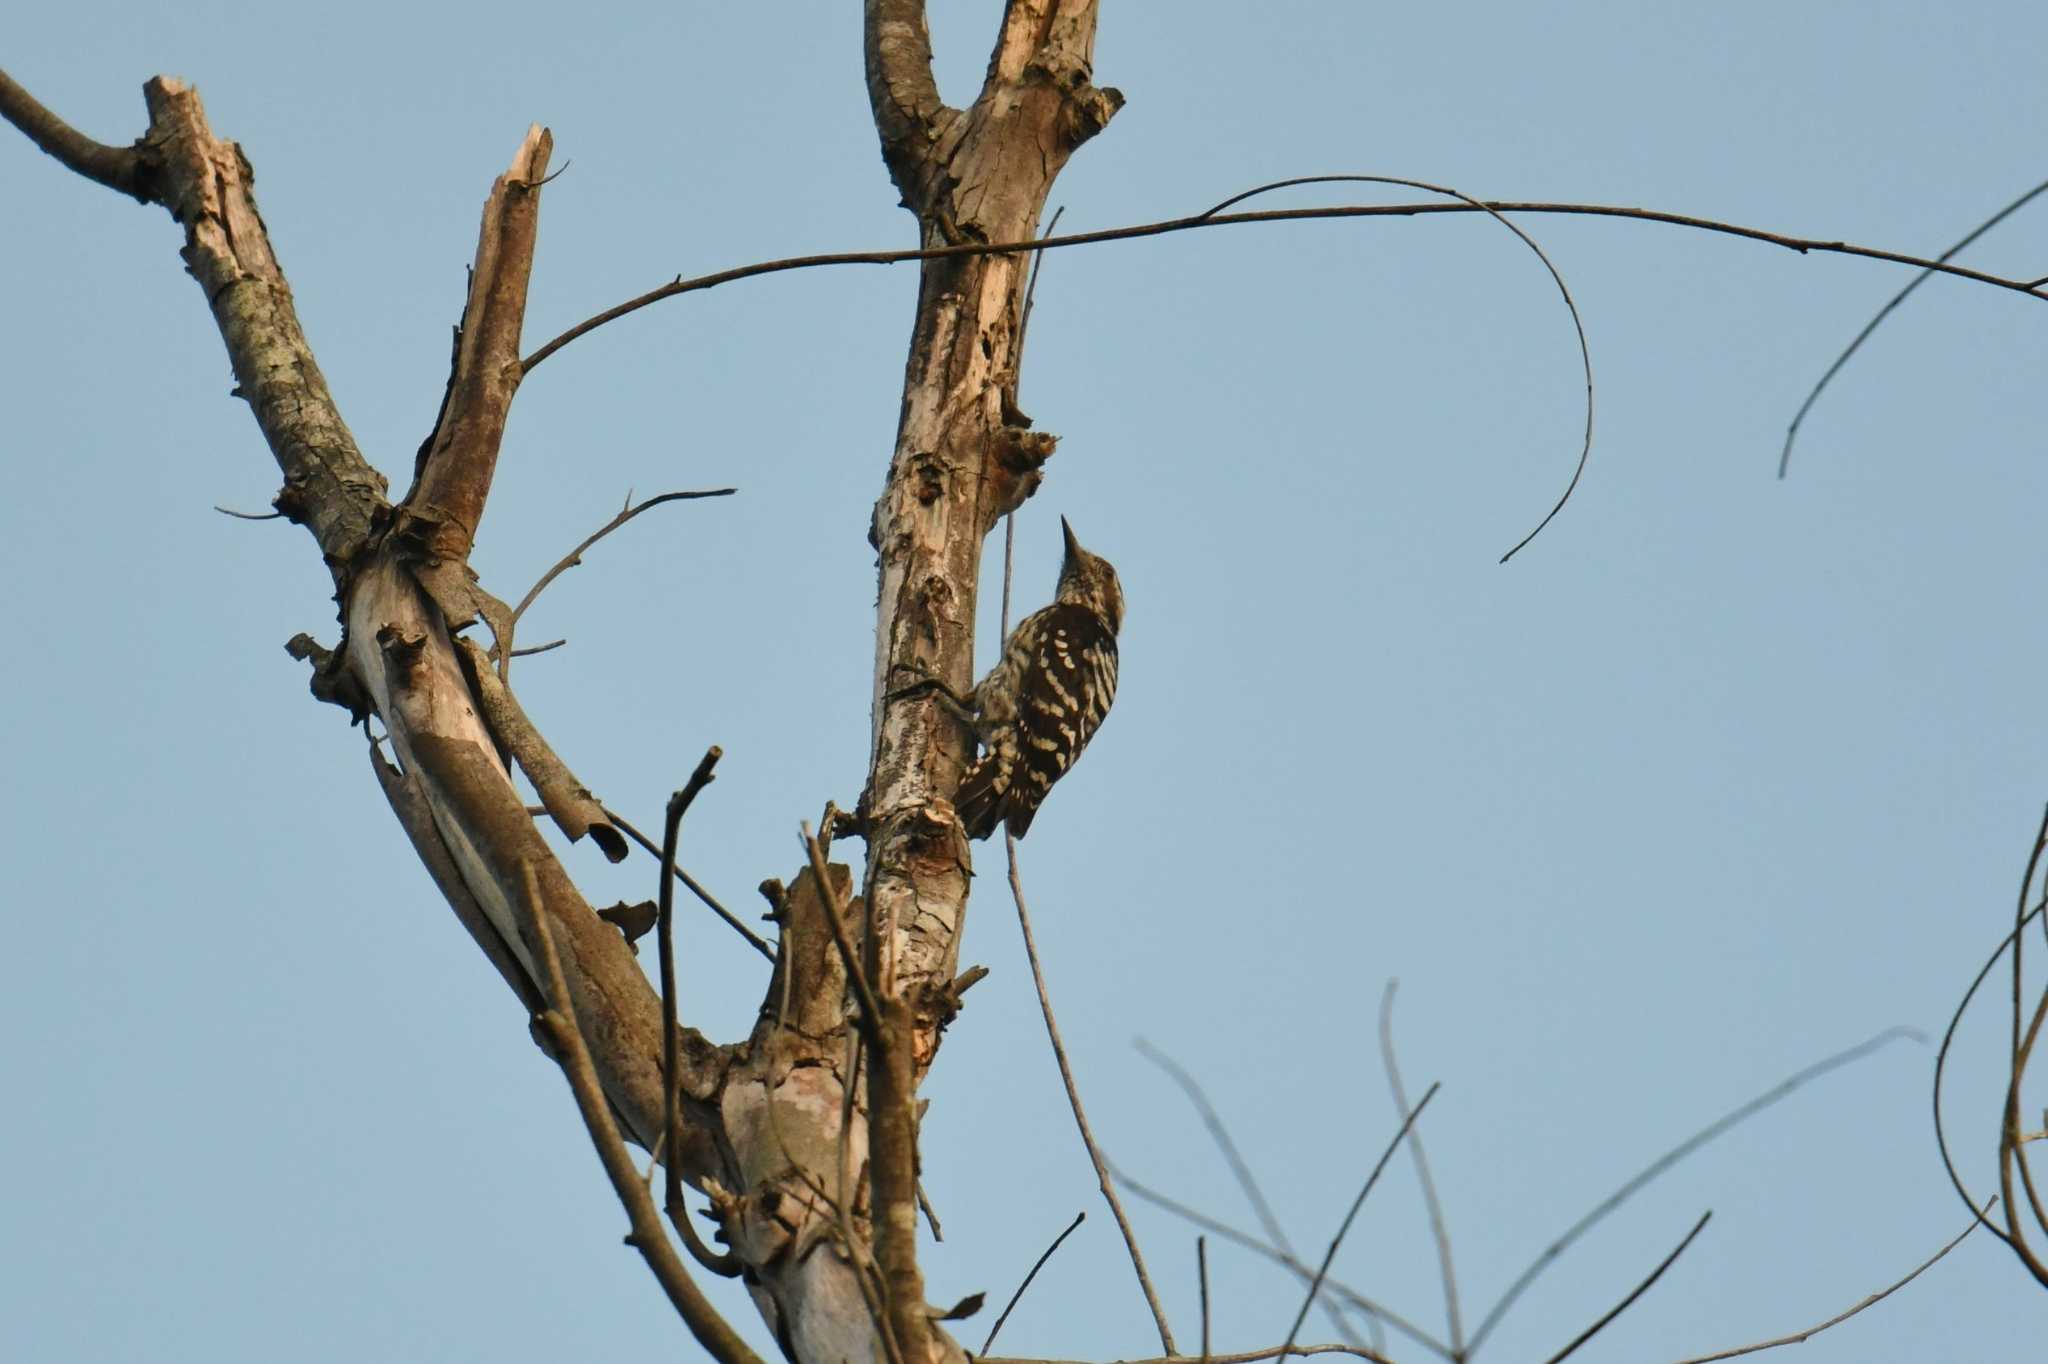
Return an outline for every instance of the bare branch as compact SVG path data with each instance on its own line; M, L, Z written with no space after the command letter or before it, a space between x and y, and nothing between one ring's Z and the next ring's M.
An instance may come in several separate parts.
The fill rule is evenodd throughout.
M1703 1214L1677 1246L1655 1267L1651 1273L1615 1306L1590 1325L1563 1348L1547 1360L1545 1364L1560 1364L1615 1319L1654 1285L1704 1229L1712 1215L1710 1210Z
M932 54L923 0L867 0L864 29L864 63L873 117L891 175L907 206L922 214L929 151L945 127L960 116L943 104L932 70Z
M1751 1117L1785 1099L1811 1081L1858 1060L1897 1039L1927 1040L1918 1030L1896 1026L1809 1065L1712 1122L1653 1161L1589 1211L1550 1244L1515 1279L1488 1312L1471 1338L1470 1350L1475 1353L1527 1288L1572 1244L1648 1184L1693 1153Z
M1354 218L1411 217L1474 212L1608 217L1694 229L1777 246L1799 253L1837 254L1910 266L2047 300L2048 279L2021 280L1908 254L1832 240L1797 236L1697 216L1621 206L1559 202L1483 200L1474 202L1350 205L1194 215L1099 231L988 243L970 242L911 250L824 253L759 262L690 278L679 278L597 314L563 332L525 358L527 372L567 344L608 323L660 301L750 278L794 270L852 265L882 265L1025 253L1138 239L1212 227Z
M514 694L492 670L484 650L470 639L459 637L454 641L466 666L465 671L494 737L514 758L563 834L573 843L588 834L612 864L622 861L629 852L625 839L606 817L603 806L575 776L528 718Z
M772 964L776 958L775 948L724 906L687 871L678 866L672 869L673 876L725 923L749 942L751 946ZM633 825L606 806L603 812L607 821L619 829L646 852L657 858L661 856L659 848Z
M1408 1143L1430 1223L1433 1240L1437 1251L1452 1354L1466 1354L1449 1231L1421 1141L1419 1125L1410 1125ZM1401 1075L1392 1031L1393 1007L1399 980L1390 978L1384 988L1380 1005L1378 1035L1384 1069L1396 1111L1408 1111L1408 1101Z
M541 592L565 571L580 564L582 555L605 537L644 512L669 502L733 495L738 489L729 487L709 490L668 492L645 500L635 505L629 496L623 509L603 526L582 541L571 551L544 573L511 610L510 621L514 627ZM499 661L501 678L506 661L501 657Z
M540 188L552 149L552 135L537 124L529 128L507 171L496 179L484 209L468 299L443 413L404 505L412 516L428 520L431 557L465 563L491 487L511 402L524 372L518 363L519 346L537 232Z
M665 1101L663 1148L667 1153L681 1150L680 1081L677 1071L678 1003L673 938L673 878L681 820L696 796L714 779L713 770L723 751L713 744L706 751L682 789L673 794L667 806L658 893L657 932L663 1020L663 1066ZM697 1235L684 1197L680 1159L665 1160L665 1210L695 1259L707 1269L724 1277L737 1277L741 1268L735 1256L713 1254Z
M1689 1357L1677 1364L1704 1364L1792 1344L1800 1343L1850 1318L1903 1288L1952 1251L1979 1225L1991 1226L1985 1216L1996 1201L1994 1197L1981 1210L1973 1209L1976 1215L1968 1226L1927 1260L1890 1286L1865 1298L1849 1309L1810 1328L1781 1337L1710 1354Z
M1786 478L1790 455L1801 425L1828 385L1889 315L1936 272L1935 265L1944 264L2048 189L2048 181L2044 181L2011 202L1952 245L1894 295L1865 325L1822 375L1799 408L1788 427L1778 470L1779 480Z
M1001 1329L1039 1272L1064 1242L1085 1220L1085 1210L1078 1212L1075 1218L1052 1242L1033 1264L992 1326L977 1355L986 1356Z
M628 1214L632 1229L627 1241L639 1251L693 1336L720 1364L764 1364L702 1294L663 1231L661 1218L620 1137L574 1014L569 990L548 924L538 880L529 863L524 869L526 921L543 974L549 1006L538 1018L554 1041L558 1059L613 1188Z
M1123 1237L1127 1251L1167 1355L1177 1353L1168 1321L1125 1212L1115 1192L1111 1173L1090 1128L1050 1000L1020 879L1015 836L1006 833L1009 878L1027 955L1047 1032L1075 1121L1098 1180L1098 1184Z
M1206 1238L1198 1236L1196 1240L1200 1315L1201 1358L1205 1364L1211 1357L1210 1287L1206 1249Z
M140 147L116 147L102 144L77 131L22 88L4 71L0 71L0 116L18 128L40 148L73 172L147 203L160 201L157 168Z
M1394 1136L1379 1158L1334 1235L1323 1260L1316 1272L1281 1349L1283 1355L1291 1351L1309 1311L1316 1298L1330 1267L1357 1214L1389 1161L1422 1112L1440 1089L1440 1084L1432 1083L1416 1106L1407 1113Z

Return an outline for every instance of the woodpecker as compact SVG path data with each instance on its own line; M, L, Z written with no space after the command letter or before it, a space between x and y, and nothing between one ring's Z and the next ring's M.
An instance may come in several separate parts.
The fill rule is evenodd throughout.
M1118 665L1117 637L1124 614L1124 597L1114 567L1082 547L1063 516L1065 553L1053 603L1023 619L1005 642L1001 659L975 687L968 704L984 752L962 780L953 804L969 837L987 838L1003 823L1014 837L1023 837L1052 785L1073 765L1107 714L1115 695Z

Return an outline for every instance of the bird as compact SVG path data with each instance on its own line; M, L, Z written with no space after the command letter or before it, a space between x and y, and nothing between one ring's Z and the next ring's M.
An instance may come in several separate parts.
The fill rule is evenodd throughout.
M1118 677L1118 636L1126 607L1116 569L1105 559L1084 549L1064 516L1060 519L1066 548L1053 602L1023 619L1006 639L1000 660L974 688L966 707L983 752L961 781L953 803L968 837L984 840L1003 824L1014 837L1023 838L1053 784L1071 768L1104 720L1113 701Z

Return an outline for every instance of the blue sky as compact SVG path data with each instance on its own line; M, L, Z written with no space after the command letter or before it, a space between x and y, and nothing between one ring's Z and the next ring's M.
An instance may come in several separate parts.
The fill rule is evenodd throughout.
M1542 268L1497 223L1446 218L1235 228L1055 255L1041 283L1021 401L1063 443L1018 529L1019 603L1050 593L1061 513L1119 568L1129 601L1118 709L1022 847L1038 936L1094 1123L1113 1160L1237 1225L1254 1221L1178 1091L1130 1045L1145 1036L1203 1078L1298 1244L1320 1248L1396 1120L1377 1066L1373 1015L1391 976L1410 1088L1443 1081L1424 1128L1453 1229L1468 1321L1577 1214L1672 1143L1807 1062L1895 1024L1936 1032L2003 927L2048 786L2037 612L2048 311L2023 297L1937 280L1905 305L1815 408L1786 483L1773 478L1783 427L1837 350L1908 275L1895 268L1624 222L1527 217L1583 309L1599 388L1596 449L1573 504L1511 565L1495 562L1551 505L1575 458L1582 402L1570 325ZM285 638L335 634L329 584L305 533L210 511L265 506L277 483L166 217L66 174L10 132L0 137L6 409L0 624L11 646L0 850L13 874L0 1133L0 1354L24 1360L574 1358L690 1348L638 1261L560 1079L403 844L340 712L310 703ZM668 278L791 253L911 245L868 125L854 6L449 7L76 4L0 19L6 68L83 130L118 143L142 131L141 81L163 71L197 83L219 133L241 141L312 342L358 441L400 486L436 409L482 196L532 120L555 131L528 342ZM1056 187L1071 231L1177 215L1282 175L1351 171L1419 177L1486 197L1636 204L1931 255L2043 175L2039 5L1265 5L1108 5L1097 72L1131 102ZM728 755L686 830L685 861L735 907L798 865L797 821L858 794L866 751L874 585L865 525L891 449L914 272L866 267L757 279L659 306L574 344L520 392L475 565L511 599L627 494L737 484L738 497L662 508L599 547L528 615L524 632L571 643L514 671L526 708L602 798L649 824L708 742ZM1932 1146L1928 1048L1901 1043L1807 1088L1632 1201L1542 1281L1480 1358L1543 1358L1621 1296L1710 1207L1715 1221L1660 1285L1578 1358L1666 1360L1810 1326L1901 1275L1964 1225ZM989 965L927 1086L926 1177L948 1234L924 1259L934 1300L1007 1291L1075 1210L1091 1213L1003 1332L1004 1351L1108 1359L1155 1348L1063 1105L992 851L962 957ZM2016 1358L2048 1333L2048 1298L1982 1233L1900 1295L1799 1349L1802 1362ZM1397 1165L1337 1261L1343 1279L1440 1328L1434 1256L1411 1177ZM719 1038L743 1032L764 984L758 959L708 917L683 932L684 1015ZM1276 1343L1299 1299L1285 1275L1212 1244L1218 1348ZM1971 1177L1988 1193L2003 1019L1986 1011L1962 1035L1952 1129ZM999 7L935 5L942 89L971 99ZM1196 1334L1192 1231L1133 1209L1184 1342ZM1972 249L1983 269L2041 276L2044 204ZM649 864L569 860L594 902L651 895ZM739 1293L720 1300L769 1349ZM1323 187L1274 204L1365 197Z

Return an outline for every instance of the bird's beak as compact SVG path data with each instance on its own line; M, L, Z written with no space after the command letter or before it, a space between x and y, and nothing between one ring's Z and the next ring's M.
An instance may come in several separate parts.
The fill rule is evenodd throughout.
M1082 552L1081 547L1065 517L1061 516L1061 522L1064 539L1066 557L1069 562L1076 561Z

